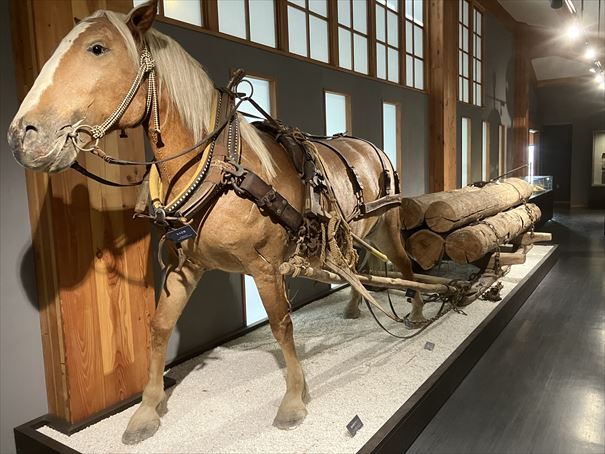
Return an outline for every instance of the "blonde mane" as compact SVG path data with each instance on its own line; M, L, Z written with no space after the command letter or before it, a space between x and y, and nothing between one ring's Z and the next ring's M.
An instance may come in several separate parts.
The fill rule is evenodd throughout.
M214 127L210 124L212 98L215 90L213 83L199 62L189 55L176 41L154 29L150 29L146 34L146 40L150 51L156 63L156 69L161 82L160 89L167 89L173 102L179 111L180 116L192 133L194 142L201 140ZM266 174L270 181L276 177L275 162L255 129L240 114L240 126L242 138L257 155ZM106 17L121 35L135 64L138 64L138 50L134 39L125 22L126 16L121 14L110 11L101 10L94 13L90 18Z

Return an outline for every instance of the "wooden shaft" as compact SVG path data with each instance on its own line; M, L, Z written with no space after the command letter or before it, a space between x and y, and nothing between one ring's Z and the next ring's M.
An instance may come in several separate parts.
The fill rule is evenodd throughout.
M499 262L500 266L505 265L524 264L526 259L526 254L522 251L512 253L500 253ZM496 260L496 254L494 253L491 257L488 263L488 268L493 268L495 264Z
M450 293L454 290L450 286L442 284L430 284L401 279L396 278L382 277L367 275L356 275L360 282L365 285L405 290L406 289L413 289L420 292L431 293ZM326 283L335 284L342 284L347 282L336 274L331 272L310 267L296 267L288 263L283 263L279 268L281 275L293 275L297 270L301 270L298 276Z
M517 244L523 246L524 246L540 242L545 242L552 241L552 233L538 232L530 233L532 232L528 232L524 234L519 236L513 240L513 244Z

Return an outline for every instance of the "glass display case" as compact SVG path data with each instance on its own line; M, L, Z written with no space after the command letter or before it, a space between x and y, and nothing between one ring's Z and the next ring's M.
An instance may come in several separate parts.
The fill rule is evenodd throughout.
M532 197L539 195L548 191L552 191L553 185L553 176L537 176L531 175L533 176L527 176L523 178L527 181L532 185L533 189Z

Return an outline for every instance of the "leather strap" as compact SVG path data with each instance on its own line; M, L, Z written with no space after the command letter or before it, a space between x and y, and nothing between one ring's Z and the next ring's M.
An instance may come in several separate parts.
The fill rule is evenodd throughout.
M245 172L243 180L235 186L236 193L241 196L250 199L258 206L260 210L265 212L273 219L289 231L292 235L297 235L303 223L303 217L284 197L271 186L265 182L257 175L253 172L249 170Z

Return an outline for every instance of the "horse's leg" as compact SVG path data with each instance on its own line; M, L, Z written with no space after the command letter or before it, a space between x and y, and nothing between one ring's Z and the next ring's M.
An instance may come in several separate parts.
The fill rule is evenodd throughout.
M383 221L384 224L382 229L378 229L380 233L373 239L374 243L388 256L390 260L402 274L404 279L409 280L414 280L411 261L404 248L401 237L398 216L398 210L391 210L384 215ZM423 306L424 304L419 292L417 292L412 300L412 310L409 317L410 321L415 322L422 322L426 320L423 314Z
M202 275L203 271L187 263L180 272L174 271L168 275L166 285L170 295L163 290L150 327L151 339L151 350L148 382L144 390L141 404L131 418L122 438L124 444L134 444L149 438L158 430L160 423L160 416L158 412L165 404L166 398L163 385L163 375L165 364L165 354L168 341L175 325L190 296Z
M351 295L350 299L345 308L343 315L344 319L358 319L361 313L360 311L361 294L353 289L351 289Z
M307 414L306 407L304 401L307 397L307 388L303 371L296 353L293 335L293 329L288 302L286 296L283 276L269 273L260 272L253 275L257 287L268 316L272 332L280 346L284 357L287 371L286 384L286 391L274 420L274 425L281 429L291 429L301 424Z

